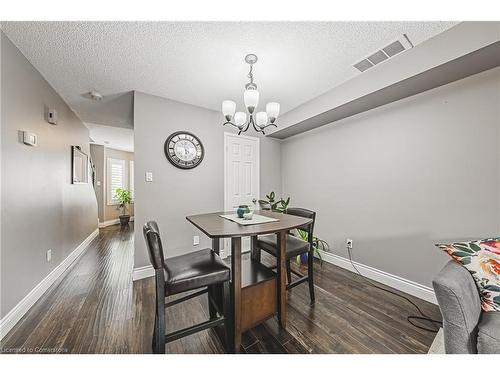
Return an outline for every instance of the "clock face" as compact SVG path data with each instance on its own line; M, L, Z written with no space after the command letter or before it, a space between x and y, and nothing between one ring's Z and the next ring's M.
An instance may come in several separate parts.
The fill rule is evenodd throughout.
M190 169L195 167L200 164L203 159L204 151L201 141L194 135L188 132L180 131L172 134L166 140L164 147L165 154L168 160L175 166L182 169Z

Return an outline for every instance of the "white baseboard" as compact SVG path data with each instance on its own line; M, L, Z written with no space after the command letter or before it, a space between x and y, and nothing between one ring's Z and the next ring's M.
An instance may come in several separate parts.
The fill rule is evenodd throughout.
M133 281L134 281L150 277L152 277L155 275L155 271L153 267L150 264L149 266L145 266L136 268L134 268L132 277Z
M115 219L102 222L99 222L98 225L99 228L103 228L109 226L119 224L120 222L119 218ZM130 221L134 221L134 216L131 216L130 219Z
M433 289L415 282L403 278L362 264L357 262L353 262L356 268L360 271L363 276L394 288L401 291L422 299L434 304L438 304ZM325 251L320 251L323 261L339 266L352 272L356 272L348 259Z
M96 229L74 250L57 266L37 285L10 311L0 320L0 339L2 339L28 311L62 274L76 261L84 254L92 240L97 237L100 230Z

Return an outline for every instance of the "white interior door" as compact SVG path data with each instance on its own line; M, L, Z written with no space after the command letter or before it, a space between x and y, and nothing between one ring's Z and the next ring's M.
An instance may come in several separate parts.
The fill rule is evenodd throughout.
M259 151L259 138L239 135L231 133L224 133L225 165L225 189L224 193L225 211L236 211L239 205L246 204L252 206L252 199L259 199L259 186L260 182L259 165L260 160ZM242 240L242 252L250 251L250 238L245 236ZM230 255L230 240L224 240L224 256Z

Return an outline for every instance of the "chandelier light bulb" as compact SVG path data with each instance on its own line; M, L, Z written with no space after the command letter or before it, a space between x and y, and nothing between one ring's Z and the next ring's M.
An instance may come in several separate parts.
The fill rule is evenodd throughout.
M247 116L246 113L242 112L236 112L234 116L234 122L237 126L241 126L245 124L247 120Z
M256 117L256 124L259 126L264 126L266 125L268 120L268 116L266 112L257 112Z
M278 116L279 115L280 107L279 103L275 102L271 102L266 105L266 111L271 123L274 123Z
M259 93L257 90L253 89L246 89L244 93L244 102L247 109L250 114L252 114L257 106L258 105L259 97Z
M222 110L223 114L227 121L231 121L232 118L235 113L236 108L236 104L234 101L228 100L226 100L222 102Z

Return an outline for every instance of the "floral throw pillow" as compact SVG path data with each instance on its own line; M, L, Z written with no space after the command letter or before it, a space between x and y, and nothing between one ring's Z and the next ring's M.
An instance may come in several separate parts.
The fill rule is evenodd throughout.
M471 274L479 290L481 299L482 309L485 311L500 311L500 237L496 238L488 239L478 241L466 242L460 242L449 244L437 244L435 245L447 252L452 258L464 266Z

